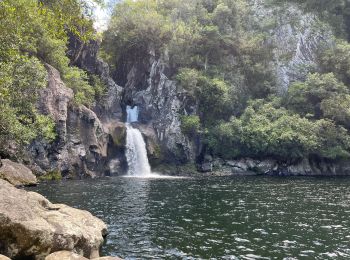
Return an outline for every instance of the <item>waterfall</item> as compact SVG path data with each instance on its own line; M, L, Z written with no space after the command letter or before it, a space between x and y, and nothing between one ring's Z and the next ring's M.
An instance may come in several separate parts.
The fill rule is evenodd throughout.
M127 106L126 110L127 112L127 123L137 122L138 120L138 108L139 107L135 106L132 108L131 106Z
M126 157L128 165L128 175L133 176L147 177L152 175L147 155L146 145L140 131L132 126L130 123L137 122L138 118L138 107L136 106L132 108L131 106L127 106L127 118L126 127L127 131L126 142Z

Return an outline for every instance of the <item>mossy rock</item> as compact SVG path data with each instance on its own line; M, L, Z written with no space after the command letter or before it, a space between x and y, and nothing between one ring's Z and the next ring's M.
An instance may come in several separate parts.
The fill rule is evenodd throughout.
M124 147L126 143L126 130L125 126L116 126L111 133L111 135L113 142L116 147Z

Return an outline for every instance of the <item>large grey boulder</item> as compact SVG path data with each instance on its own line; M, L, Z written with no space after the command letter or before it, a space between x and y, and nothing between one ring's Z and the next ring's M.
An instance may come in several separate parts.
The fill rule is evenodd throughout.
M2 161L1 159L0 175L0 179L3 179L16 186L24 186L33 185L37 184L37 180L35 175L33 174L31 170L22 164L17 163L11 161L7 159L3 159Z
M12 185L0 179L0 253L12 258L24 258L41 260L51 253L56 251L65 250L72 251L87 258L95 258L99 256L99 248L103 242L103 238L107 233L107 228L104 222L97 218L87 211L77 209L61 204L53 204L38 193L21 190L16 188Z

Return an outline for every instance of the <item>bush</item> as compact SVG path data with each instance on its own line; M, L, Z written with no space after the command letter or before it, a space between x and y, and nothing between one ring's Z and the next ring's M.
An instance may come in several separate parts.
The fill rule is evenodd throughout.
M332 121L323 119L314 121L304 118L290 112L284 108L276 108L270 103L259 103L248 107L239 119L234 117L228 122L223 122L209 131L208 144L214 153L227 158L246 156L258 157L267 157L271 156L282 160L289 159L287 160L298 159L315 155L324 158L335 159L349 156L350 140L345 129L335 125Z
M350 93L347 87L335 77L333 73L323 74L315 73L313 74L309 74L305 82L297 82L291 85L288 91L286 103L287 107L292 110L299 113L301 115L312 114L316 119L322 118L324 114L321 107L321 103L329 99L333 99L340 95L344 95Z
M320 62L323 72L330 72L334 73L337 77L345 83L350 85L350 44L343 40L336 42L335 46L328 49L321 53L320 58Z
M183 133L187 135L192 136L198 133L200 129L200 120L198 116L194 115L189 115L187 116L182 116L180 117L181 121L181 129Z
M39 179L41 181L58 181L62 180L62 176L60 172L58 170L48 171L45 175L40 176Z
M34 57L29 58L25 56L22 56L13 61L3 62L0 63L1 70L0 71L0 151L10 142L14 142L20 145L26 145L35 137L40 136L51 142L55 137L54 130L54 123L51 118L38 114L36 108L36 102L38 97L38 93L40 89L46 86L47 78L47 73L44 67L38 59Z
M350 151L350 137L346 129L340 126L336 126L332 121L323 119L316 121L317 130L315 134L317 135L318 141L318 149L314 153L321 157L332 159L349 158L350 156L349 149Z

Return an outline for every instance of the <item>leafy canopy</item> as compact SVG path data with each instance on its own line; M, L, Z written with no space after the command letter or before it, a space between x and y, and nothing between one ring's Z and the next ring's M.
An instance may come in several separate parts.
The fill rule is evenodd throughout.
M95 91L93 87L89 85L88 78L85 72L77 68L68 66L70 62L66 55L69 32L84 41L90 40L93 34L92 21L85 15L84 2L77 0L56 0L52 1L22 0L2 0L0 4L0 124L0 154L5 152L7 147L11 144L26 145L37 136L43 138L50 142L55 139L54 122L50 117L39 114L36 108L36 104L40 90L47 85L47 74L44 64L48 63L59 69L65 82L74 90L77 103L89 105L94 101Z

